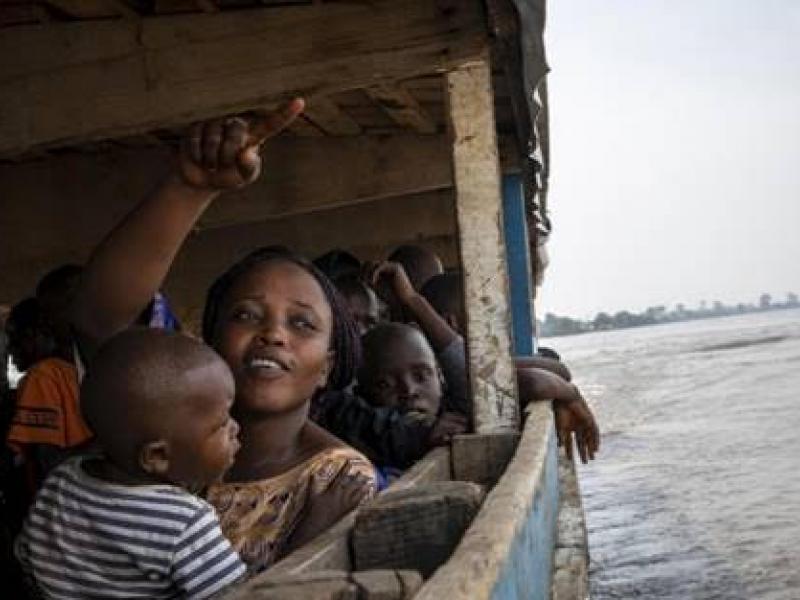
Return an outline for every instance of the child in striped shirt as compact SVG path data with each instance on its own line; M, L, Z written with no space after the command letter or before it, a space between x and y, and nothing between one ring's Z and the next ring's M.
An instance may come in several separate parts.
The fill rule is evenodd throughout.
M131 329L112 338L99 352L84 379L81 391L81 407L103 453L99 455L74 457L52 471L39 492L15 547L23 570L31 577L38 593L47 598L208 598L244 576L245 566L221 532L215 511L207 502L192 494L219 480L230 466L239 447L238 426L229 413L234 396L234 380L226 363L207 346L186 336L153 329Z

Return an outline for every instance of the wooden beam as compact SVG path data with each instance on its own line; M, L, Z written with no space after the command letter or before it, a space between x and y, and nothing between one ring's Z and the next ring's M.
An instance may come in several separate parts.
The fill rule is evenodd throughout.
M302 115L294 121L288 130L291 133L299 137L324 137L324 132L308 120L305 115Z
M215 3L213 0L195 0L196 4L203 12L208 13L214 13L219 11L219 7Z
M367 4L327 3L317 6L167 16L133 22L122 20L53 24L47 27L16 26L0 37L0 105L5 110L0 126L0 158L35 147L73 144L87 140L120 136L275 104L292 95L322 96L421 74L443 71L476 57L488 44L481 0L465 0L445 10L431 0L377 0Z
M133 8L122 0L44 0L46 4L71 17L84 19L103 18L120 15L129 18L139 18L140 16Z
M294 214L306 213L390 197L450 188L453 183L448 141L445 136L418 137L401 135L385 138L376 137L338 138L325 137L309 139L285 137L265 146L263 158L266 167L259 181L241 191L227 194L224 202L215 203L205 215L201 225L203 229L283 217Z
M453 188L450 141L445 135L431 136L396 135L392 136L337 138L297 134L297 138L286 136L265 145L262 157L266 167L259 180L244 190L227 194L224 202L214 203L202 218L201 230L253 222L279 219L287 216L315 212L387 198L403 196ZM511 138L501 138L501 163L505 171L512 171L518 154Z
M361 128L357 122L344 112L332 101L329 98L319 97L308 99L305 111L304 116L310 120L313 124L325 131L327 134L335 136L352 136L361 134Z
M381 84L367 88L366 92L394 121L419 133L426 134L436 133L437 127L435 123L425 112L414 97L404 88L397 84Z
M39 4L6 3L2 2L0 5L0 26L6 27L25 24L38 23L46 23L52 20L47 8L43 5Z
M508 282L502 226L502 200L489 59L487 54L482 60L456 69L446 75L449 129L452 140L453 166L456 194L456 208L464 281L470 380L473 394L473 418L478 434L518 429L520 420L514 367L511 355L510 309L508 295Z
M203 7L212 0L199 0L154 0L153 7L154 14L159 15L166 15L182 13L195 13L199 11L204 12L217 12L207 10Z

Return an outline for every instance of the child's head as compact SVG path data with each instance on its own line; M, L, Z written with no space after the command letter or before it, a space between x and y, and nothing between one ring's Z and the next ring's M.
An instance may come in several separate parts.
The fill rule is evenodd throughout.
M435 253L428 249L421 246L411 245L402 245L396 249L389 255L388 260L394 262L400 263L403 267L411 283L415 290L419 291L422 287L430 278L443 272L443 268L441 260Z
M282 247L267 247L255 251L237 263L216 280L209 291L203 318L203 338L219 352L233 372L237 388L235 412L240 419L305 410L314 394L326 387L342 389L352 381L360 358L360 345L356 328L341 297L331 282L311 263Z
M81 407L83 414L110 462L129 475L168 482L194 489L218 481L232 464L239 445L237 438L238 428L229 411L234 398L234 382L229 368L215 352L197 340L181 334L154 329L134 328L118 334L101 347L82 382Z
M359 259L352 254L346 251L338 249L334 249L329 251L313 260L313 264L332 281L340 277L349 276L358 276L361 270L361 263Z
M376 294L359 276L349 275L334 279L334 284L346 303L351 315L357 326L359 335L362 336L379 323L379 306Z
M421 293L438 314L457 332L463 335L465 323L465 315L463 305L463 286L460 272L439 274L428 280L422 289Z
M83 268L75 264L65 264L51 270L43 276L37 284L35 294L43 312L44 319L52 330L58 343L63 346L69 346L71 341L70 312L73 300L76 294Z
M28 298L13 306L9 313L5 323L5 329L8 340L7 352L19 371L26 371L36 362L55 355L56 351L56 342L51 329L47 324L39 302L34 298Z
M380 323L363 338L364 361L358 375L358 386L360 393L374 405L399 408L403 410L418 412L426 416L435 417L440 411L443 392L441 375L433 352L425 336L416 327L398 323Z

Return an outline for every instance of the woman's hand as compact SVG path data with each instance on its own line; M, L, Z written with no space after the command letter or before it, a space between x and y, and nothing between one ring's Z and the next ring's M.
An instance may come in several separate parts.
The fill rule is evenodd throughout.
M189 129L181 145L178 161L178 172L183 182L191 187L199 190L214 191L240 188L256 180L261 170L260 146L266 140L277 135L297 118L304 109L304 101L298 97L273 112L251 113L245 116L234 116L195 123Z
M352 470L349 461L330 482L324 491L311 497L307 503L304 515L287 542L284 552L285 555L309 542L336 523L343 517L373 495L375 490L374 480L361 473Z

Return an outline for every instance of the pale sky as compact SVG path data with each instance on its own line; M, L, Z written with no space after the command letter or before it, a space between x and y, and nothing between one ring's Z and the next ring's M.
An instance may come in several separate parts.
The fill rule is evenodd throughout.
M642 309L656 304L696 306L701 300L755 301L764 290L782 301L787 291L800 291L800 0L553 0L548 3L547 42L548 46L552 162L550 204L554 230L549 246L551 261L537 311L541 317L546 312L589 318L599 310Z

